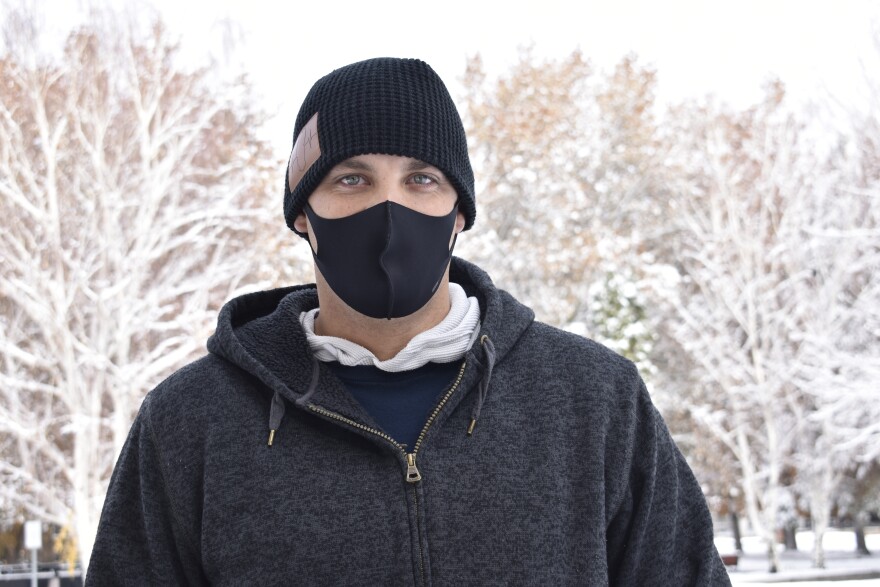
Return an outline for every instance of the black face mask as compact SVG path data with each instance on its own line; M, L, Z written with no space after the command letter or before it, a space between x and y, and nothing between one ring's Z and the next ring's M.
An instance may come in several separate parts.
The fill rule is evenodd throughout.
M455 242L449 245L458 209L457 203L448 215L440 217L426 215L389 200L355 214L337 219L326 219L317 215L307 203L304 208L318 244L318 252L313 254L316 264L330 287L344 302L359 313L375 318L395 318L407 316L422 308L436 292L451 258Z

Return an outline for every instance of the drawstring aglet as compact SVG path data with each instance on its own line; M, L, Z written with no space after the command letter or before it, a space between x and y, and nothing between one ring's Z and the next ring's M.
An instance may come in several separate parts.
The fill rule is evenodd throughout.
M276 430L271 428L268 441L268 446L272 446Z
M477 420L473 418L468 428L467 433L468 436L471 436L475 427Z

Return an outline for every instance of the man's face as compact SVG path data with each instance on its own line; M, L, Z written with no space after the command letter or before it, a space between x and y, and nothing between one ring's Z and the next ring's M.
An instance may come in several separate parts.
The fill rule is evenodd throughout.
M335 308L347 307L370 318L398 318L412 315L427 308L421 315L445 314L448 310L448 271L449 255L456 236L465 227L464 213L456 212L457 192L441 171L433 166L409 157L371 154L353 157L333 167L309 197L307 214L305 210L295 219L294 226L300 232L307 234L315 256L315 274L322 314L332 315ZM322 243L319 237L330 239Z
M442 172L435 167L413 158L380 154L361 155L345 160L331 169L309 198L309 205L319 217L334 219L350 216L385 201L391 201L427 215L440 217L449 214L457 200L457 192ZM301 212L295 221L297 231L308 233L313 249L317 252L317 244L305 214ZM463 229L465 221L463 214L459 212L456 219L455 234Z

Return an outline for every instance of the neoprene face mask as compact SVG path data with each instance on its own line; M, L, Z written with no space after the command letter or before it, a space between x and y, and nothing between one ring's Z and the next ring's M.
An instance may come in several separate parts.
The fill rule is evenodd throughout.
M304 208L318 244L318 252L313 254L316 263L331 289L347 304L359 313L375 318L396 318L410 315L424 306L436 291L450 260L455 242L449 245L458 209L457 203L448 215L440 217L426 215L394 202L386 201L345 218L328 219L318 216L307 203Z

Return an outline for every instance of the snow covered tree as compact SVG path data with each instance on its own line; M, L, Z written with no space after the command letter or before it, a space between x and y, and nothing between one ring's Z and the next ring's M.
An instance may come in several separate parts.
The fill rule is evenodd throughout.
M681 390L682 406L696 425L723 443L740 468L746 509L753 527L764 536L773 569L778 567L773 540L782 497L792 490L807 499L817 536L814 565L824 565L821 538L829 519L835 493L852 461L867 462L876 455L877 390L880 331L877 318L878 296L878 191L860 179L866 162L842 137L839 150L816 149L814 130L785 107L782 85L770 84L765 102L740 114L713 105L682 107L674 119L685 125L671 135L672 184L678 186L675 198L675 252L668 262L680 271L681 281L666 321L668 331L690 356L698 386L692 390Z
M467 91L462 107L480 195L478 201L481 230L462 239L460 253L487 267L497 281L531 304L542 319L557 324L569 322L585 299L583 283L596 255L597 235L589 230L588 192L579 174L579 154L584 105L589 99L592 67L578 52L562 62L536 62L530 51L524 51L519 61L508 74L493 82L486 79L479 58L470 60L464 82Z
M268 147L256 137L262 117L253 107L245 82L216 84L205 69L184 70L177 64L177 49L158 22L144 32L118 18L71 32L60 55L41 51L33 20L19 12L9 14L0 61L0 199L4 229L0 233L0 509L15 516L32 516L59 526L72 525L82 563L87 564L110 473L143 394L174 369L203 351L218 305L246 283L259 267L244 254L263 245L254 235L266 216L257 206L268 184L275 188L276 168L267 176Z
M876 93L880 88L877 80L867 80L873 84L868 112L851 112L853 131L843 134L824 165L824 180L813 183L811 197L800 202L801 228L800 246L792 246L792 257L802 276L800 288L811 302L800 305L792 318L800 325L797 381L805 402L811 409L803 426L805 445L799 452L801 472L810 494L810 507L815 534L814 566L825 566L821 538L830 521L834 499L848 474L870 467L880 456L880 388L877 384L880 379L880 163L880 100Z
M724 444L739 466L745 506L751 525L764 538L773 569L779 568L774 536L782 487L782 475L794 437L794 419L790 407L794 390L792 360L797 349L790 337L790 314L802 300L787 273L785 250L789 207L803 195L806 181L797 165L799 124L781 108L782 86L770 85L765 103L740 114L718 111L711 103L701 108L693 105L675 119L689 127L672 130L676 148L669 152L677 168L671 180L677 186L674 212L678 228L675 261L682 277L673 305L669 331L692 359L698 384L679 399L696 425Z
M813 200L812 218L803 227L809 235L795 252L803 275L802 290L810 296L811 303L801 305L791 318L799 323L796 379L802 398L799 407L808 409L802 416L799 436L802 442L797 451L799 477L807 489L815 535L814 566L824 567L824 559L821 538L829 523L835 495L854 465L867 464L877 458L876 423L880 415L880 392L876 386L880 376L880 324L876 309L880 303L880 271L880 189L873 196L850 190L845 182L835 184L820 200Z
M590 288L590 297L592 301L589 318L591 324L589 330L598 342L602 343L635 363L643 377L649 385L656 369L650 358L656 336L651 330L647 314L648 301L644 292L639 290L638 282L628 270L624 269L613 272L608 272L603 279L594 281Z
M540 320L581 330L591 322L591 285L605 281L606 272L632 272L636 268L642 215L654 206L652 183L662 165L657 152L653 108L654 71L639 65L633 56L625 57L610 74L597 74L579 51L560 61L538 59L527 48L509 72L490 81L483 72L479 56L470 60L464 82L466 92L462 104L478 185L481 231L462 239L461 253L489 268L497 282L534 307Z

